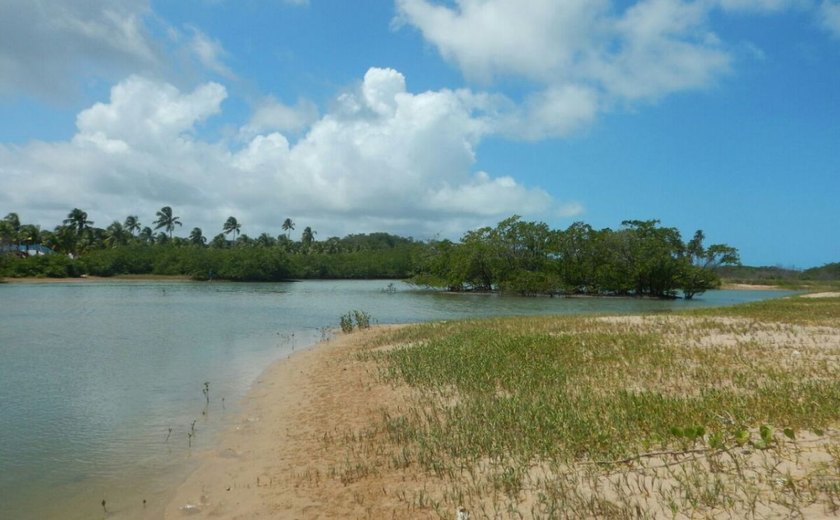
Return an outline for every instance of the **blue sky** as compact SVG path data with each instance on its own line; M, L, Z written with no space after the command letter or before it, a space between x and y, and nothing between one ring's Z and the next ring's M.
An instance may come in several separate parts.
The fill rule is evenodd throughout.
M703 228L709 241L737 246L745 264L806 268L840 260L840 2L833 0L531 0L383 1L185 0L181 1L93 0L85 3L5 1L0 6L0 213L17 212L23 221L51 229L74 207L84 208L99 227L135 214L148 226L159 208L169 204L184 223L181 235L198 226L208 237L219 233L227 216L236 216L247 235L278 234L285 217L316 230L319 238L358 232L389 231L418 238L459 237L465 230L494 223L515 213L563 229L576 220L616 229L624 219L658 219L688 236Z

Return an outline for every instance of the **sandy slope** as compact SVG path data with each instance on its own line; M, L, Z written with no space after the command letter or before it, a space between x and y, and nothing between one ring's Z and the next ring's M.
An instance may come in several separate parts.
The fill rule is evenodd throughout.
M274 364L262 375L246 398L243 416L235 428L224 435L216 451L205 455L201 467L182 484L166 509L165 518L306 518L391 518L400 507L395 490L401 483L368 474L356 479L351 468L346 467L346 445L341 438L350 432L358 432L379 417L382 403L394 400L396 389L376 383L363 365L352 356L370 335L380 333L378 329L340 336ZM422 486L423 476L413 475L409 487Z

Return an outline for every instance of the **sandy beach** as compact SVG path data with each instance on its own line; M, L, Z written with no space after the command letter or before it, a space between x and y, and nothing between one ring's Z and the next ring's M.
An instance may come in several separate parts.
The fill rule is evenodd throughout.
M165 518L218 518L235 519L258 518L391 518L403 505L396 500L401 487L422 488L427 476L402 473L398 481L387 475L369 475L355 481L344 470L346 452L342 437L364 429L380 416L382 405L400 400L399 392L387 385L376 383L363 362L357 361L354 355L367 341L388 328L381 327L334 338L272 364L256 382L243 403L243 414L233 429L224 434L215 451L203 454L201 466L180 486L165 512Z
M386 411L392 416L420 402L407 386L384 383L376 376L376 364L359 358L360 351L389 348L376 339L395 325L341 335L274 363L257 379L243 404L243 413L212 451L200 455L200 467L180 485L165 510L165 518L285 519L404 518L456 518L457 505L450 496L438 511L428 498L447 493L448 483L413 464L402 464L376 428ZM748 320L718 318L708 321L672 316L637 316L598 319L614 328L665 330L664 338L689 348L713 348L734 349L760 343L762 349L771 349L783 365L821 359L840 348L837 328L794 325L753 327ZM817 434L800 432L797 444L786 444L782 436L778 452L744 452L741 461L748 464L758 481L764 481L760 469L767 465L783 468L796 479L836 477L821 474L832 460L838 433L833 431ZM606 473L584 478L594 491L617 483L622 473ZM825 504L807 501L798 510L808 518L825 518ZM684 343L683 326L705 324L690 344ZM654 500L641 492L633 499L659 513L665 513ZM670 468L672 460L656 456L649 462L651 468ZM769 516L781 515L786 509L774 503L760 509ZM644 468L636 468L629 473L640 481L652 478ZM673 475L653 474L668 487L678 484ZM571 475L590 471L585 463L569 470ZM522 497L525 512L533 498L526 492ZM474 508L493 494L469 503Z

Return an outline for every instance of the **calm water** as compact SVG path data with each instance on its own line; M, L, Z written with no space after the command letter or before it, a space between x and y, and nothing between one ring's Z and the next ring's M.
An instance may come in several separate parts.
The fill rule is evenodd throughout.
M109 518L158 518L173 486L190 471L196 452L211 446L215 435L236 416L239 401L260 372L271 362L321 339L324 327L337 327L339 316L352 309L365 310L379 323L396 323L495 315L650 312L751 301L789 294L781 291L714 291L691 302L577 298L520 298L483 295L446 295L415 290L396 281L397 293L385 293L383 281L321 281L268 284L138 282L28 285L0 283L0 509L0 517L15 519L83 519L104 517L100 502L106 498ZM209 406L201 389L209 381Z

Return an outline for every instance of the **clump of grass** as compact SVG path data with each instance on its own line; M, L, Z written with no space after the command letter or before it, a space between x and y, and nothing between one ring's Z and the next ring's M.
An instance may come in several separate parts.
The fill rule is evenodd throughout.
M814 507L836 512L840 503L840 464L810 465L803 454L814 452L823 457L840 452L835 437L824 433L840 425L840 299L792 298L676 316L622 317L544 317L433 323L401 329L376 339L362 358L376 362L384 381L412 386L417 398L398 410L384 412L378 435L367 435L364 442L387 442L391 447L388 465L396 471L416 464L449 484L439 495L423 499L444 512L460 505L487 516L550 518L560 515L616 517L702 516L724 512L738 516L800 515ZM403 347L377 350L386 343Z

